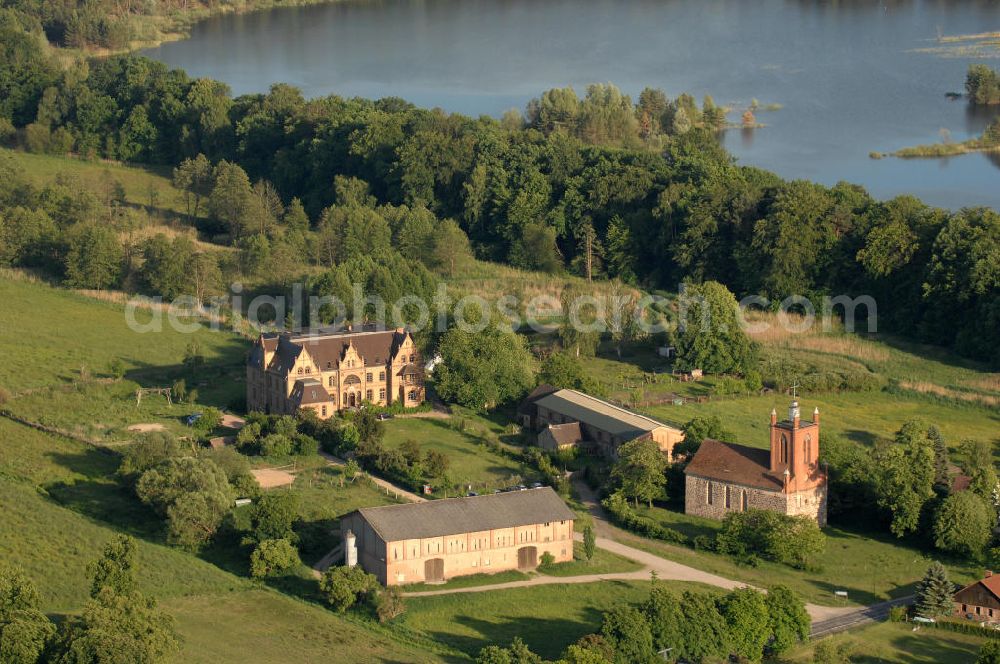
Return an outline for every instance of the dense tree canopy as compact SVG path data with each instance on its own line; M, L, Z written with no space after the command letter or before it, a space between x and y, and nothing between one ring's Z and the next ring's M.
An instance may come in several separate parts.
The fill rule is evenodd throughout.
M775 303L788 296L873 295L881 328L952 347L969 356L1000 362L996 345L986 342L1000 323L996 270L1000 214L979 208L950 213L930 208L911 197L876 202L860 187L842 183L830 188L802 181L787 182L759 169L736 165L714 136L722 115L710 98L699 105L687 94L670 100L659 90L646 89L633 101L611 85L591 85L582 99L572 89L550 90L529 105L524 121L466 117L416 108L399 99L367 100L330 97L308 100L288 84L233 99L223 84L181 73L139 56L114 56L57 70L39 45L38 14L50 37L63 40L69 27L89 24L19 2L0 19L7 66L0 67L0 118L21 130L18 140L28 149L166 164L176 167L175 181L187 194L187 209L201 228L234 244L241 252L237 271L270 276L280 286L320 265L336 269L362 245L366 253L401 252L406 261L454 276L470 255L545 271L573 270L588 278L611 277L652 288L676 288L678 283L717 281L739 296L763 295ZM122 251L91 215L82 215L88 230L72 230L50 251L33 239L15 244L14 263L54 257L71 284L105 289L123 282ZM59 227L65 210L30 199L20 207L45 211ZM105 32L73 29L73 40L100 44ZM990 87L990 77L978 68L969 74L976 94ZM718 366L741 366L746 347L739 342L734 357L721 357ZM390 273L369 275L375 283L392 282ZM720 352L707 352L692 359L707 362ZM874 312L861 307L855 313L863 320ZM35 218L27 226L45 228Z

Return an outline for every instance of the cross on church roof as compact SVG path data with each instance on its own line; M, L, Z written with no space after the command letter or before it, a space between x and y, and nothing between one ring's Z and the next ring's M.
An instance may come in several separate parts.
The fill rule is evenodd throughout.
M797 389L802 386L796 381L791 387L793 394L792 393L793 399L797 398Z

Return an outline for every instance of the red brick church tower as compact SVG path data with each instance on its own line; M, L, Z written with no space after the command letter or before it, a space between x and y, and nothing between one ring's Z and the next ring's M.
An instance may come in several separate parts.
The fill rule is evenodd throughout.
M817 488L826 482L819 466L819 451L820 429L818 408L814 409L812 421L801 421L798 400L790 404L788 420L778 422L776 410L772 409L770 420L770 472L783 478L783 489L785 493L793 493Z

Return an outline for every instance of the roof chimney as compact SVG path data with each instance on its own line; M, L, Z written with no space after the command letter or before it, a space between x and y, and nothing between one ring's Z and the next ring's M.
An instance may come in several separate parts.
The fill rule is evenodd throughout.
M815 424L819 424L819 411L818 406L814 408L813 415L813 423Z
M800 413L799 404L797 400L791 402L789 409L789 417L788 419L797 425L800 418Z

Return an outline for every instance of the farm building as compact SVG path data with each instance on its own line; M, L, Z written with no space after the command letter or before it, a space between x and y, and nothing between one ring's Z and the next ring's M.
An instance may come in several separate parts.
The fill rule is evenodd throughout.
M954 614L958 617L963 617L982 622L995 622L1000 621L1000 577L988 571L984 578L966 586L957 592L954 596Z
M550 553L557 563L572 560L574 514L550 487L484 495L360 509L343 516L341 520L345 565L359 564L386 586L421 582L438 582L458 576L536 568L544 553Z
M619 447L626 442L640 438L648 438L654 441L664 453L671 455L675 445L684 439L680 429L614 405L576 390L558 389L543 385L530 394L518 410L521 425L537 434L537 444L546 449L562 449L579 445L596 448L611 458L616 458Z

